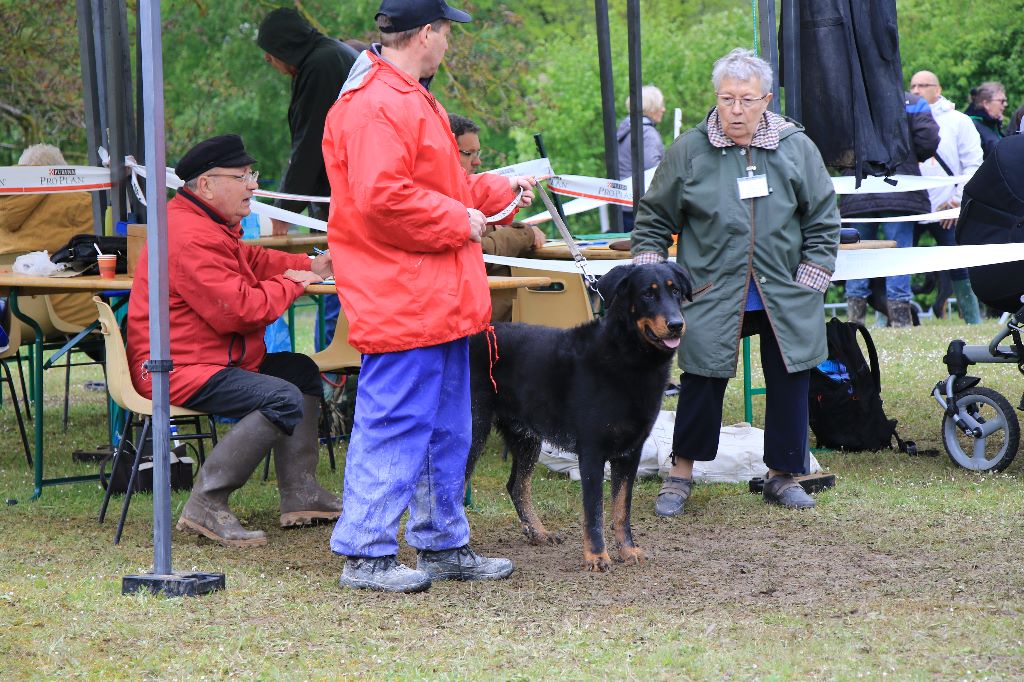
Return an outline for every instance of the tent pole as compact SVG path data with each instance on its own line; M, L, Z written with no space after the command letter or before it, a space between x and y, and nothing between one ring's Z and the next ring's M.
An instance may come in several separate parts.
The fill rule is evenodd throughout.
M146 196L149 209L147 228L150 323L150 359L146 362L153 383L152 418L153 440L153 505L154 555L153 573L125 577L122 583L122 594L145 590L168 596L198 595L225 587L224 574L200 573L173 573L171 558L170 466L169 457L169 372L171 368L168 327L167 224L165 175L166 169L160 0L140 0L140 12L142 51L142 74L145 85L143 106L148 126L146 140Z
M775 0L758 0L759 7L758 16L758 25L760 41L759 50L761 58L769 62L773 72L773 82L770 89L774 96L768 108L775 113L780 113L780 105L779 86L780 82L779 71L779 58Z
M629 116L630 116L632 171L633 206L635 218L640 198L645 191L644 182L644 163L642 111L643 107L642 95L641 33L639 0L627 0L628 57L629 61L628 71L629 77L630 107Z
M801 90L800 71L801 67L800 58L800 11L799 0L781 0L782 23L785 28L783 35L783 43L780 47L784 66L783 82L785 86L785 112L787 116L798 121L802 120Z
M89 0L77 0L77 22L81 71L82 77L87 150L87 165L100 166L98 148L102 143L102 131L100 109L97 93L97 64L95 54L92 7ZM94 232L102 235L103 227L103 216L106 205L105 194L101 192L91 192Z
M616 127L617 123L612 60L611 56L610 33L607 0L595 0L596 31L597 35L599 68L601 89L602 111L605 151L606 177L615 180L620 179L616 135ZM621 208L615 204L607 204L608 212L609 231L619 232L623 229Z

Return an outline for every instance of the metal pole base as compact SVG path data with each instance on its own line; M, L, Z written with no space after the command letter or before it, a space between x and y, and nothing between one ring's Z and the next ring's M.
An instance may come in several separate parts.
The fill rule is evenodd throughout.
M122 595L131 594L141 591L148 591L155 595L170 597L198 596L219 590L225 589L225 573L192 573L176 572L168 575L151 574L123 576L122 584Z

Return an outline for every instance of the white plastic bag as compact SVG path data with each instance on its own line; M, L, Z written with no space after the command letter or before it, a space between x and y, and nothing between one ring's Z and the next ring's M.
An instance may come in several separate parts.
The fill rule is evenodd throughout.
M50 261L49 255L47 251L37 251L24 254L17 257L13 266L13 272L20 274L43 276L49 276L64 269L65 264L56 264Z
M722 427L716 460L694 463L693 477L695 481L744 483L755 477L766 477L767 468L763 461L764 431L744 422ZM671 451L674 428L675 412L662 409L644 445L638 471L639 478L661 474L663 478L667 476L671 466ZM543 441L539 461L553 471L568 474L571 480L578 481L580 478L577 455L559 449ZM811 453L809 473L820 472L822 467ZM605 479L609 479L610 471L606 464Z

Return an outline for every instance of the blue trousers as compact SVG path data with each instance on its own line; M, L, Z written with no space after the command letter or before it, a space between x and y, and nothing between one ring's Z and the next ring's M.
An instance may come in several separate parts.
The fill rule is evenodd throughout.
M461 547L469 542L469 527L464 508L464 478L472 431L467 337L441 345L395 353L363 355L358 384L354 424L346 457L343 510L329 541L332 552L349 557L379 557L397 554L398 523L408 507L406 542L415 549L436 551Z
M878 228L882 227L885 239L895 241L898 248L908 248L913 246L914 222L901 222L895 223L888 222L884 223L855 223L850 225L858 230L862 240L877 239ZM909 274L886 277L886 298L891 301L910 301L912 294ZM846 281L846 297L868 298L869 293L869 282L866 278Z

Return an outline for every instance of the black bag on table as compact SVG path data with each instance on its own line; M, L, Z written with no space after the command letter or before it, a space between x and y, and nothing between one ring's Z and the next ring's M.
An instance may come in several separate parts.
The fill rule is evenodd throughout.
M811 370L809 386L809 421L819 447L846 451L875 451L891 447L894 437L900 450L909 454L916 454L916 445L911 441L904 441L896 433L897 420L887 418L884 412L880 392L880 374L876 349L868 331L863 325L842 321L833 317L827 324L828 360ZM866 361L857 340L858 333L862 336L871 362Z
M115 236L99 236L91 234L75 235L69 242L50 256L51 263L66 263L68 268L83 273L92 270L98 271L96 245L105 254L117 254L116 273L127 274L127 237Z

